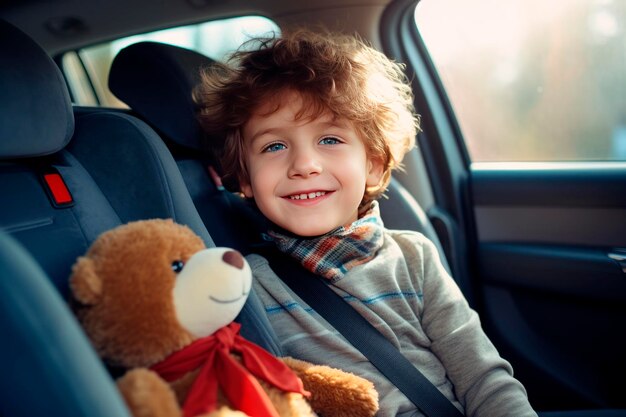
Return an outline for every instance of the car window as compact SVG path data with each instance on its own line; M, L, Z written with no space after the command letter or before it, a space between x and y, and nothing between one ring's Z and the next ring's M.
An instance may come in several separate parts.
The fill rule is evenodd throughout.
M75 104L89 106L98 105L112 107L127 107L124 103L116 99L107 86L108 75L112 60L119 51L125 47L138 42L147 41L152 41L170 44L194 50L204 54L217 61L223 61L233 52L246 43L251 38L259 36L269 36L280 33L278 26L268 18L257 16L247 16L207 22L132 36L66 53L62 56L61 63Z
M626 0L505 0L422 0L415 10L415 22L445 89L464 136L471 159L475 162L500 161L625 161L626 154Z

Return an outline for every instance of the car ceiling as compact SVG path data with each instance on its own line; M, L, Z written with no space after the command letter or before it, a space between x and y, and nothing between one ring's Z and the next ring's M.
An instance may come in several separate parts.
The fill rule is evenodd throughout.
M0 17L15 25L27 33L52 55L70 49L147 31L220 18L254 14L270 17L280 25L287 24L322 24L333 29L346 29L351 32L358 31L368 39L376 35L371 23L376 22L389 0L319 0L311 1L289 0L5 0L0 3Z

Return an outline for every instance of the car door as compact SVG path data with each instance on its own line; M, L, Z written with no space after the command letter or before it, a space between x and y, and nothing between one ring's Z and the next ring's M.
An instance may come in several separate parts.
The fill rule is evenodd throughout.
M382 36L386 51L407 64L415 89L417 110L422 116L423 133L419 137L419 157L409 155L406 174L400 178L407 188L416 190L423 180L410 175L413 166L424 161L434 199L425 206L439 234L459 284L480 316L486 331L503 356L513 363L516 377L523 382L536 409L626 408L626 396L619 381L626 371L626 135L625 3L608 1L494 1L422 0L416 7L413 1L396 1L384 14Z

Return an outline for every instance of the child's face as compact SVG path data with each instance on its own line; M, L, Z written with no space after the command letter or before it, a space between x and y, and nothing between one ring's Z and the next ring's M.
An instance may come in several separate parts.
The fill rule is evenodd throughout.
M381 179L383 168L381 163L368 159L364 144L350 123L335 119L329 113L315 119L304 117L296 120L296 116L302 105L301 97L295 93L285 93L279 110L269 115L263 115L269 107L261 106L244 126L243 133L247 167L250 179L249 183L242 183L242 190L247 197L253 197L261 212L270 220L284 229L301 236L317 236L352 222L357 219L359 205L363 198L366 186L376 186Z

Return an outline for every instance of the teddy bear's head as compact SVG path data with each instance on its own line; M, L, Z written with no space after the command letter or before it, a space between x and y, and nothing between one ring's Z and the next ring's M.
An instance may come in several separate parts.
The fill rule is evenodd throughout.
M209 335L232 321L244 305L251 286L251 270L245 259L236 251L224 248L206 249L204 243L191 229L168 220L156 219L129 223L102 234L74 265L70 283L77 315L98 352L108 363L126 368L152 365L198 338Z

